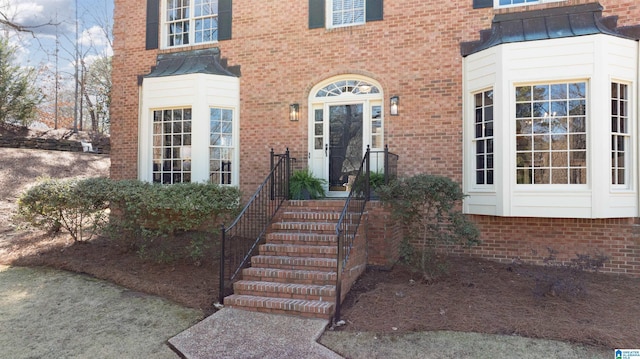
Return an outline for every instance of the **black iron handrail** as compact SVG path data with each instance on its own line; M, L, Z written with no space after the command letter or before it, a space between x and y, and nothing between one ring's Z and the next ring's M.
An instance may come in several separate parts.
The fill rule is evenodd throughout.
M270 161L271 171L233 223L226 227L222 224L221 233L219 303L223 305L224 297L232 292L232 286L243 268L249 267L251 257L260 244L264 242L265 233L272 219L282 204L289 196L289 180L291 173L291 160L288 148L284 154L275 154L272 148L270 155ZM230 274L225 277L225 273Z
M336 234L338 241L337 276L336 283L336 301L333 321L335 325L340 320L341 310L341 295L342 277L348 261L362 217L364 213L367 201L369 201L371 194L371 174L372 170L380 174L379 164L380 160L379 155L383 155L384 184L388 184L392 180L397 179L397 166L399 156L388 151L388 147L386 145L384 151L371 151L367 145L367 149L360 166L336 226ZM372 163L373 156L375 163Z

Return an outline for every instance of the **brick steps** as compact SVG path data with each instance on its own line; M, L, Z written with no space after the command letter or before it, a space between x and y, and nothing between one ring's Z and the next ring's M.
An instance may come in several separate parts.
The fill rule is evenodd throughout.
M251 258L251 267L243 270L242 279L234 284L234 294L225 298L224 302L225 306L263 312L287 314L328 319L333 315L336 297L337 261L337 241L335 229L344 201L289 201L272 224L266 238L266 244L259 246L259 254Z
M239 295L234 294L225 298L225 305L236 308L254 311L281 314L291 314L308 317L321 318L330 318L333 313L335 305L335 301L317 301L298 299L275 298L255 296Z
M330 234L305 233L291 232L271 232L266 235L266 242L272 244L299 244L310 245L331 246L335 246L337 242L337 238L334 233Z
M251 268L244 269L242 274L244 280L257 281L267 281L281 283L310 284L317 285L326 285L333 282L335 285L336 273L319 271L299 270L289 270L254 267L249 267Z
M322 246L316 245L294 244L270 244L259 245L259 250L261 255L281 256L284 255L294 257L307 257L330 258L336 258L337 254L337 246Z
M273 256L260 255L252 257L251 262L254 267L258 267L280 269L297 269L319 271L336 271L337 261L335 258L317 258L301 257L279 256Z
M244 280L234 283L234 293L237 295L250 295L268 297L274 297L286 299L291 299L322 300L328 298L336 298L335 285L315 285L303 284L281 283Z
M298 233L311 233L328 234L335 233L335 223L325 222L278 222L272 224L271 228L275 231L290 231Z

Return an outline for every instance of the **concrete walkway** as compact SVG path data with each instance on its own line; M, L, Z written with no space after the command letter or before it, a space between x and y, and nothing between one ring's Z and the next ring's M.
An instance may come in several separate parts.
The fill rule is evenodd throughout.
M228 308L224 308L189 329L170 339L169 343L175 351L189 359L220 358L258 358L262 359L279 358L337 359L342 357L316 342L323 333L329 321L320 319L307 319L290 316L260 313Z

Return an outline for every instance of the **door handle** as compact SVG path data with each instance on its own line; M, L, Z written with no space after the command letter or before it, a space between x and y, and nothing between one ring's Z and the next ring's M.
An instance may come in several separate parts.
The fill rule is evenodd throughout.
M328 144L325 144L325 157L328 157Z

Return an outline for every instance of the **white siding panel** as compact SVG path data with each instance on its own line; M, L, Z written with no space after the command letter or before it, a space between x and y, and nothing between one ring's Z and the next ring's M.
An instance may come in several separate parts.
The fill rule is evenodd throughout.
M563 79L574 77L583 77L594 72L594 39L585 36L578 41L573 38L518 43L505 45L506 61L504 61L504 70L508 78L517 79L521 81L547 81L554 78Z
M591 193L588 191L574 193L556 192L536 192L526 193L514 193L512 197L512 216L550 217L565 218L587 218L591 217Z
M469 213L487 215L497 215L497 198L495 193L480 193L476 192L474 193L468 193L469 195L464 201L465 213Z
M468 56L465 60L466 64L466 74L467 86L470 92L474 92L492 85L496 82L497 58L496 50L495 48Z

